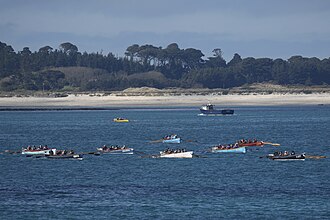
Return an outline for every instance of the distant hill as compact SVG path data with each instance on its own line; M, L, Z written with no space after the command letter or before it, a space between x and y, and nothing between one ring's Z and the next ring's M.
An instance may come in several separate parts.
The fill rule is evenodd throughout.
M197 89L201 88L212 89L233 90L238 87L244 88L244 85L261 85L266 83L270 85L297 86L319 86L327 87L330 83L330 58L321 60L315 57L309 58L298 56L293 56L287 60L280 59L260 58L247 57L243 59L238 53L234 54L232 59L228 62L223 59L221 49L215 47L213 56L206 58L200 50L193 48L181 49L175 42L164 48L151 45L140 45L134 44L128 47L124 57L117 57L111 54L79 52L78 47L68 42L60 44L58 50L48 46L41 47L38 51L32 52L28 47L24 47L21 51L15 52L10 45L0 42L0 91L8 92L13 91L73 91L77 92L92 91L118 91L133 87L152 87L160 89L168 88ZM259 90L256 88L250 87L249 89ZM268 88L269 93L274 90Z

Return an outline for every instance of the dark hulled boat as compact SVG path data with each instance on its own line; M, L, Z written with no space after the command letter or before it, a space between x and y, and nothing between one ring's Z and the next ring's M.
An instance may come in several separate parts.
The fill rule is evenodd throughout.
M275 152L274 154L270 154L266 157L273 160L284 161L294 161L305 160L306 156L305 157L305 153L299 154L297 154L293 152L289 153L287 152L281 153L283 152Z
M232 109L220 109L218 110L214 108L214 105L210 104L206 104L208 105L203 105L200 109L201 115L230 115L234 114L234 110Z
M49 159L77 159L81 160L83 159L82 155L78 154L68 154L66 155L46 155L45 157Z

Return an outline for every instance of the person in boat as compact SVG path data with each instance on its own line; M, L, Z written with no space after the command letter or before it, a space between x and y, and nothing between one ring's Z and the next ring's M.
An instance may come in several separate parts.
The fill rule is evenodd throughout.
M289 155L288 151L284 151L283 157L284 156L288 156Z
M240 139L240 144L245 144L246 142L245 138L244 140L243 138L241 141Z
M291 155L295 155L295 151L293 151L292 150Z

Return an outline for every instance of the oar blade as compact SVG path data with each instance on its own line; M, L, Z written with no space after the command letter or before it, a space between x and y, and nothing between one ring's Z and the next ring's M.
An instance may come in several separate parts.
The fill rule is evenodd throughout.
M158 139L160 140L155 140L148 142L151 143L159 143L163 141L163 139Z
M279 146L281 145L277 143L267 142L263 142L264 145L270 145L275 146Z

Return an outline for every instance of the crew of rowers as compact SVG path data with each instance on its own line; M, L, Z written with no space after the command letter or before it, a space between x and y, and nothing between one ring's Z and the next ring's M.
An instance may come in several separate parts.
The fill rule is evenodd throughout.
M283 151L285 152L279 151L281 152L274 152L274 156L284 156L295 155L295 152L293 151L292 150L290 154L288 151Z
M179 137L175 134L171 135L167 135L162 139L166 140L175 139Z
M41 146L43 145L35 146L36 145L30 146L30 145L25 149L30 151L31 150L48 150L49 149L47 145ZM23 148L22 146L22 150L25 150L24 146Z
M127 149L128 147L124 145L122 146L114 145L116 146L112 146L106 147L108 146L104 145L102 147L103 152L104 151L119 150Z
M69 155L73 155L74 153L74 151L72 150L68 150L70 151L66 150L57 150L56 149L55 154L53 150L50 150L49 153L50 156L60 156Z
M128 120L126 118L118 117L119 118L115 118L115 120Z
M186 149L172 149L168 148L164 150L163 153L167 154L178 153L182 153L186 152Z
M245 144L254 143L261 142L256 139L250 140L252 139L244 140L246 139L242 139L238 141L238 144Z
M238 143L236 143L234 144L222 145L220 144L214 147L213 149L217 149L222 150L230 149L239 148L240 147Z

